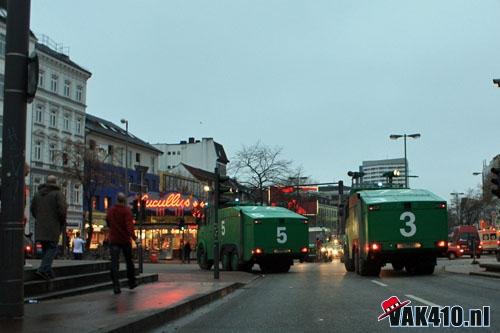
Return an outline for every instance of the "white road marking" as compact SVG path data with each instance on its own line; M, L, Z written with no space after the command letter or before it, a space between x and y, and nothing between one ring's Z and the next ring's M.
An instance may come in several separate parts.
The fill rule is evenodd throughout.
M376 284L383 287L387 287L388 285L383 283L376 280L372 280L370 281Z
M434 306L442 308L440 307L443 307L439 305L426 300L410 294L407 294L406 297L413 299L419 302L429 306Z

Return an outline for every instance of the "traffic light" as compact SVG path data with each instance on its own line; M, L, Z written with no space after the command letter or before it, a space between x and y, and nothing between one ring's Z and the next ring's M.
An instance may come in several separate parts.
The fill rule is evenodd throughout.
M224 195L226 193L231 191L231 187L229 183L230 178L227 176L222 176L216 173L215 190L215 194L216 204L218 208L220 208L224 207L227 203L231 201L231 198L228 197Z
M492 193L493 194L500 198L500 168L491 168L491 170L492 176L491 181L494 185L491 191Z
M342 196L344 192L344 187L343 182L344 181L340 180L338 182L338 190L339 196Z

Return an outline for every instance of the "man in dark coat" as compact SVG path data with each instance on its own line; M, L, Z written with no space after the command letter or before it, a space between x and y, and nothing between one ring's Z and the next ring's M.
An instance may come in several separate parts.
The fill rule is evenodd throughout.
M64 230L66 223L67 203L64 195L57 184L56 176L50 175L47 179L46 183L39 186L38 191L33 198L30 209L32 214L36 218L35 229L36 241L41 243L43 256L40 266L36 272L36 274L44 279L49 279L54 277L52 269L52 263L57 253L57 246L61 232Z
M134 289L137 285L135 277L135 270L132 258L132 252L131 239L135 240L137 244L137 236L135 235L133 221L132 213L126 202L126 196L122 193L118 193L117 198L117 204L108 210L106 218L106 221L109 228L109 241L111 260L111 277L113 284L113 289L115 294L121 293L119 281L119 259L120 253L122 251L126 262L128 283L130 289Z

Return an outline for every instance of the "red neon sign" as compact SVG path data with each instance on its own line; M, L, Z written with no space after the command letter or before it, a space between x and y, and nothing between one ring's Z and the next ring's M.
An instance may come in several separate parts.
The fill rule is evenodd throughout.
M157 199L150 199L148 194L143 195L142 200L146 200L146 208L157 209L165 208L176 209L186 209L190 210L190 209L199 207L204 208L207 204L203 201L193 200L190 198L183 198L180 193L170 193L169 195L163 198Z

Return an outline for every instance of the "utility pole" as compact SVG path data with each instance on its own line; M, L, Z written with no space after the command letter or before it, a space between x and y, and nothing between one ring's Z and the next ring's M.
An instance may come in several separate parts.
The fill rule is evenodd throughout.
M24 174L26 135L26 119L28 96L28 64L30 12L30 0L7 1L6 38L5 71L3 138L1 209L0 236L0 317L22 317L24 313L24 289L23 280L24 264L23 241L24 193L25 181Z
M136 165L135 167L136 171L140 173L140 178L139 202L139 237L140 245L138 249L139 272L142 274L143 272L143 260L144 262L143 253L142 239L143 231L143 226L145 215L145 202L143 202L144 186L144 176L148 170L147 166Z

